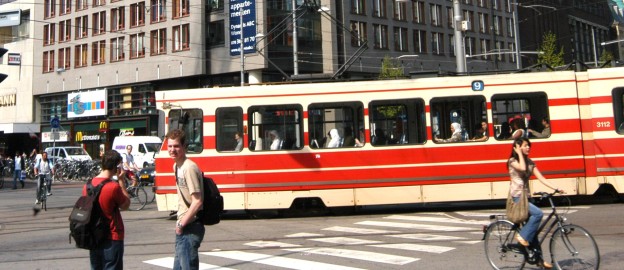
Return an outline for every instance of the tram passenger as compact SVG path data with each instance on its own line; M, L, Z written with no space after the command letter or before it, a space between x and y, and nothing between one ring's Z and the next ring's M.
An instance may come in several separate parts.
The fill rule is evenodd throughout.
M551 130L549 120L549 119L545 117L541 120L541 124L543 125L543 128L541 132L540 132L530 129L527 130L528 132L537 138L545 138L550 136L551 134Z
M365 143L365 133L363 128L362 127L359 131L359 135L356 139L355 137L355 147L363 147Z
M236 132L234 136L234 137L236 141L236 145L234 150L235 152L239 152L242 151L243 145L243 140L239 132Z
M434 137L434 141L437 142L442 143L455 142L459 142L463 141L463 139L461 125L458 123L453 122L450 126L450 127L452 134L450 138L448 139L440 139L436 137Z
M500 127L500 133L496 138L499 140L506 140L510 138L511 136L511 128L508 122L503 122Z
M386 145L387 143L387 136L386 138L385 133L382 128L377 128L376 130L375 128L375 133L373 137L371 139L371 144L376 145Z
M511 121L512 134L511 138L515 140L516 139L523 137L525 137L525 132L526 126L523 118L516 118Z
M479 125L476 126L475 130L475 134L473 138L469 141L487 141L488 137L487 131L487 127L488 125L486 121L481 121Z
M344 135L342 147L353 147L355 144L355 140L353 136L353 132L351 127L345 127L344 130Z
M510 194L515 202L518 202L524 188L526 196L530 196L529 181L530 176L533 175L544 185L563 194L563 190L554 187L549 184L534 163L529 157L530 148L531 144L528 138L521 137L515 140L513 146L510 157L507 162L507 166L510 176ZM543 215L542 210L533 204L529 202L529 217L525 224L516 236L518 243L526 247L530 247L537 251L535 256L540 256L537 263L547 269L553 268L550 263L543 261L540 244L536 233L540 225Z
M335 148L340 147L341 138L340 137L337 129L333 128L335 129L331 129L329 133L330 139L329 144L328 142L327 148Z
M271 130L269 133L269 134L271 141L270 150L279 150L280 148L281 140L277 131L275 130Z

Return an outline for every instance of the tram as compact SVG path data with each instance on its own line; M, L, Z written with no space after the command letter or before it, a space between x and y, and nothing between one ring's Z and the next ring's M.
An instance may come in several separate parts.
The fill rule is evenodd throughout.
M545 176L556 186L573 195L591 195L601 189L624 193L624 68L604 68L581 72L565 71L387 80L246 86L242 87L175 90L156 92L157 106L165 112L166 131L179 127L187 133L188 149L187 156L197 163L205 175L214 179L224 197L226 210L250 210L287 209L301 204L312 203L328 207L356 207L360 206L502 199L507 197L509 183L506 162L512 150L509 122L539 132L544 129L541 119L550 122L550 134L539 138L531 136L532 158ZM158 209L162 211L177 210L177 198L172 159L167 155L166 142L155 160L157 173L155 183ZM454 136L451 127L459 123L461 140L449 140ZM530 183L532 190L545 189L533 178ZM479 129L483 121L486 130ZM239 136L243 144L237 147Z

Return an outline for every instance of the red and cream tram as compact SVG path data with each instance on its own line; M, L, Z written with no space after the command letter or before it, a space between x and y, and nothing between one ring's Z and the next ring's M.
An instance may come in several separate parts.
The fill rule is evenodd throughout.
M214 179L223 194L227 210L285 209L301 201L315 200L328 207L346 207L372 205L499 199L506 198L509 184L505 163L511 152L511 140L508 136L510 121L540 132L543 128L541 119L550 120L551 133L544 138L532 138L532 158L550 181L570 194L591 195L601 186L624 194L624 68L610 68L581 72L567 71L411 79L278 85L258 85L242 87L177 90L156 92L158 107L166 112L166 130L183 127L188 137L188 157L195 161L204 173ZM172 161L165 150L156 156L156 186L158 207L161 211L178 209ZM461 141L435 140L450 138L452 123L461 125ZM478 139L485 133L478 128L484 120L487 124L486 138ZM242 137L243 147L237 147L236 133ZM542 189L538 181L531 181L533 190Z

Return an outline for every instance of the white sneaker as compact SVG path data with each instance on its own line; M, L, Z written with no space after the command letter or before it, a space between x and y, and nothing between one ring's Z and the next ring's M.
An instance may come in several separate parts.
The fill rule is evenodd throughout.
M37 198L35 204L40 204L40 202Z
M52 193L48 192L50 193L45 194L48 196L52 196Z

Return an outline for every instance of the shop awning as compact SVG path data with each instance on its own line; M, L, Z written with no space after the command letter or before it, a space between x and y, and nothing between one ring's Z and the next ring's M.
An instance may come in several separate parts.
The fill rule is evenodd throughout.
M40 124L38 123L4 123L6 124L0 123L0 132L4 132L5 134L14 133L39 133L40 131Z

